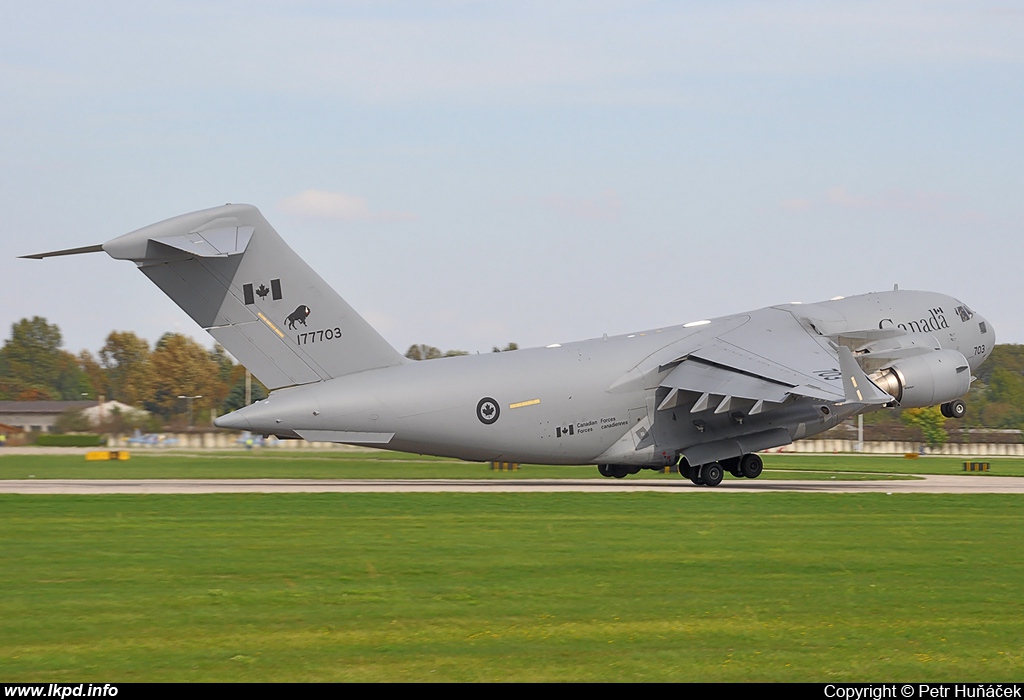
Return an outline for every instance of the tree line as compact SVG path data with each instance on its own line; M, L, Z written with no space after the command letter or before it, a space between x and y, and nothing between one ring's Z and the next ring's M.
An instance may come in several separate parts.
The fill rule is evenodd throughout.
M148 341L129 331L111 331L97 355L85 349L76 354L64 349L59 326L37 316L20 320L12 325L11 334L0 350L0 400L38 401L43 400L114 400L150 412L153 418L144 421L123 416L112 419L127 424L116 428L142 427L155 429L180 419L187 411L186 401L178 396L192 396L196 424L209 423L211 412L220 415L245 406L247 373L217 344L211 351L187 335L165 332L151 348ZM405 356L417 360L469 354L461 350L442 351L430 345L412 345ZM264 399L269 392L257 379L251 378L251 401ZM85 429L70 414L61 424L67 429ZM517 350L517 343L509 343L504 349L494 347L494 352Z
M458 350L453 350L443 351L436 347L424 344L414 344L409 348L405 354L406 358L419 361L420 360L439 359L437 358L468 355L468 351ZM518 344L514 342L510 342L503 348L493 347L492 352L496 353L503 352L513 351L518 349Z
M978 369L977 378L968 396L969 412L962 421L966 427L983 427L1011 429L1024 429L1024 345L995 345L990 358Z
M193 407L197 420L209 420L211 412L225 413L245 405L245 368L235 363L219 345L209 350L188 336L178 333L164 333L151 348L149 342L130 331L111 331L97 356L85 349L77 354L65 351L59 327L38 316L13 323L10 336L0 350L0 400L97 400L102 397L149 411L158 424L172 422L186 412L187 406L179 396L195 396ZM267 395L266 387L253 378L251 385L251 400L259 400Z
M989 431L1010 430L1024 430L1024 345L1004 344L995 346L991 355L979 369L968 394L964 399L968 408L966 415L957 421L942 417L939 407L902 409L865 414L865 439L898 439L921 440L933 446L938 446L952 439L959 442L990 441L1000 436L989 435L983 438L969 431L980 429ZM1019 442L1020 436L1004 435L996 441Z

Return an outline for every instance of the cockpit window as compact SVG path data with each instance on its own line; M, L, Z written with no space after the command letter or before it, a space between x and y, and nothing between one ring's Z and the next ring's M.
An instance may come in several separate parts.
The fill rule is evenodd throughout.
M970 308L965 305L960 306L956 307L955 311L961 318L963 322L967 322L974 316L974 312Z
M983 334L987 334L987 328L986 323L983 321L979 323L980 332Z

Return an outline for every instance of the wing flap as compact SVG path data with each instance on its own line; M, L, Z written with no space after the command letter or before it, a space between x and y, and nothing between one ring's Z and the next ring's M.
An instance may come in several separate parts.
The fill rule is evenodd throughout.
M706 362L698 358L690 358L680 364L660 384L674 389L696 393L756 400L762 399L774 402L783 402L795 388L791 385L767 379Z
M754 354L735 345L721 340L717 340L692 353L691 356L702 360L790 386L798 386L806 379L802 375Z
M733 369L794 386L790 393L826 401L841 402L846 398L840 380L841 376L835 351L826 338L812 334L786 309L769 308L752 313L750 322L720 335L717 339L690 354Z
M676 391L664 400L659 409L672 408L684 402L679 392L692 392L699 395L730 396L734 398L781 403L791 395L808 397L826 401L843 401L846 395L837 387L833 388L810 377L719 339L691 353L660 384Z

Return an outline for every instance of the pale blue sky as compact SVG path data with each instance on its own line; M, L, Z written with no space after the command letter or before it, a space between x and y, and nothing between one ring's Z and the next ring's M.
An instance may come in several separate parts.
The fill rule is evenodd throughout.
M15 260L15 255L97 243L169 216L230 201L255 204L302 256L402 352L414 341L473 351L511 342L537 345L678 323L778 303L900 287L941 291L959 297L991 320L1000 342L1024 342L1019 280L1024 251L1024 6L1007 2L414 2L99 2L0 3L0 270L8 291L0 308L0 334L23 316L42 315L62 327L69 350L98 349L111 329L132 330L153 342L164 330L184 331L209 345L210 339L130 265L98 255L43 261Z

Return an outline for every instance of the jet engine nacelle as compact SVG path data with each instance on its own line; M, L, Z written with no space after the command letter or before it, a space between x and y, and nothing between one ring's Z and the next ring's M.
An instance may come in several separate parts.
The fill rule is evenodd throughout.
M963 396L968 392L971 381L971 372L966 358L958 351L949 349L935 351L902 359L871 375L870 379L884 391L893 396L902 407L928 407L952 401Z

